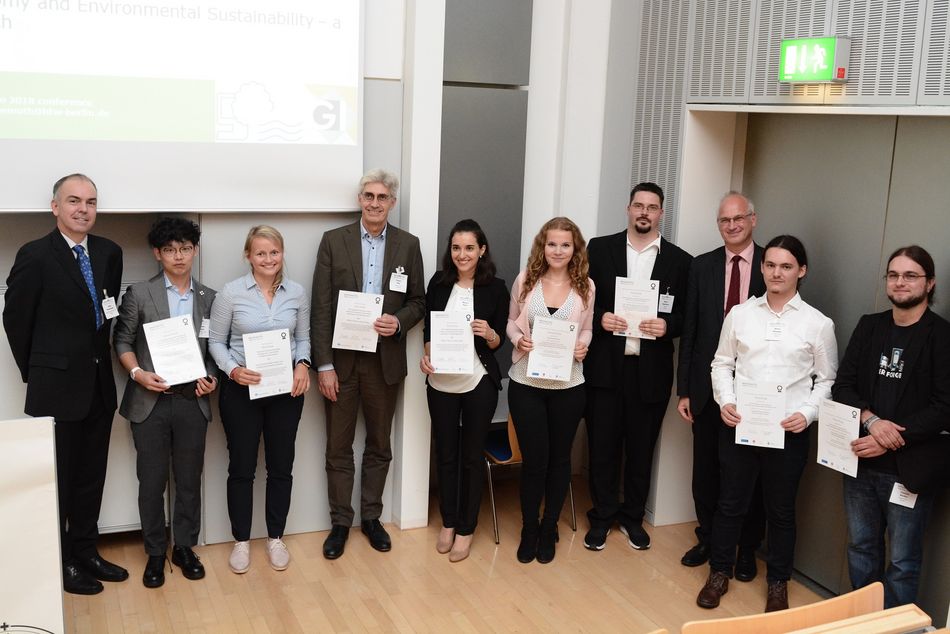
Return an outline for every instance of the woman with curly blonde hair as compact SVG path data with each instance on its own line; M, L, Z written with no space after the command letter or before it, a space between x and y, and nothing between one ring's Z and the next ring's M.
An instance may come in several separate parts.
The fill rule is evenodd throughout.
M514 346L509 388L509 406L523 457L521 496L523 524L517 558L524 564L536 559L542 564L554 559L558 520L567 492L571 475L570 451L585 404L584 378L581 366L591 339L595 286L588 276L588 263L585 240L575 223L565 216L548 220L535 237L525 270L520 273L513 284L507 330L507 334ZM527 370L528 359L533 348L532 329L537 316L551 317L577 323L578 334L570 378L565 380L531 377ZM546 503L540 525L538 518L542 497Z

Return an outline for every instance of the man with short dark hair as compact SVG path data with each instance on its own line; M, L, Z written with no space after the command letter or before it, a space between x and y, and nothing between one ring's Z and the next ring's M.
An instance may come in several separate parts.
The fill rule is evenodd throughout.
M114 346L119 359L129 376L119 411L130 423L137 456L138 502L147 559L142 583L151 589L163 585L167 545L164 493L169 481L169 460L173 464L175 478L172 561L188 579L202 579L205 575L204 567L191 548L197 544L201 514L201 483L207 426L212 416L208 396L216 387L216 366L207 351L208 325L215 291L199 283L192 275L193 262L198 252L200 229L194 222L179 217L165 217L155 222L148 235L148 241L162 270L149 280L131 285L124 295L114 333ZM144 329L146 324L172 317L186 318L194 330L205 364L206 376L187 383L171 385L155 371Z
M109 342L110 323L121 284L123 251L113 241L89 234L96 222L97 188L89 177L77 173L60 178L53 187L52 212L56 220L56 230L20 248L8 278L2 322L22 378L27 385L25 413L31 416L52 416L55 420L56 459L64 591L71 593L95 594L104 590L100 581L123 581L129 576L126 570L101 558L96 547L100 511L116 397Z
M936 496L947 484L950 452L950 364L950 323L930 310L936 283L934 261L927 251L916 245L897 249L889 258L885 277L886 293L893 307L881 313L865 315L859 321L848 344L832 392L834 400L861 409L861 436L851 444L859 462L857 478L844 477L845 508L849 532L848 561L851 583L855 589L880 580L884 585L884 608L915 602L918 590L925 530ZM886 530L889 549L884 552Z

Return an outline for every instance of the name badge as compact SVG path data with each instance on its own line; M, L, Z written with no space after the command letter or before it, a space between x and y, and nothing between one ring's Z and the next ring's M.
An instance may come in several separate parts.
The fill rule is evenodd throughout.
M905 486L898 482L895 483L890 496L889 502L912 509L914 508L918 497L918 494L910 492Z
M389 287L391 291L403 293L407 292L408 284L408 276L404 273L404 269L400 266L391 275Z
M116 318L120 315L116 305L115 298L105 296L106 291L102 291L105 297L102 302L102 309L106 320Z
M208 338L210 331L210 322L209 318L202 318L201 324L199 329L198 338Z
M667 294L660 294L659 297L658 308L658 312L663 313L671 313L672 311L674 300L674 296Z
M774 320L767 322L765 338L768 341L778 341L783 340L786 328L786 324L779 320Z
M472 313L474 308L473 294L471 290L462 289L456 296L455 300L454 309L459 312Z

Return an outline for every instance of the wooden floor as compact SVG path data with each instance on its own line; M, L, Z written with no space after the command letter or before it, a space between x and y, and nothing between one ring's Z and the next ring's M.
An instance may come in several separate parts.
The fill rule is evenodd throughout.
M389 525L394 550L377 554L357 528L352 531L344 556L332 563L321 556L326 532L292 535L284 538L293 557L289 570L277 573L267 565L262 539L252 542L252 569L242 576L231 573L227 564L231 543L195 548L208 570L204 581L186 581L176 568L161 589L146 589L140 581L146 559L138 533L105 536L99 547L104 557L128 567L131 579L121 584L107 584L104 593L91 597L65 595L67 632L95 634L153 632L163 633L392 632L647 632L662 627L676 633L685 621L760 613L765 607L764 564L759 561L760 575L751 583L733 582L719 609L710 611L695 606L695 598L707 575L709 567L687 568L678 563L682 553L694 543L693 523L648 529L652 537L652 548L646 551L631 550L621 532L610 533L605 551L591 553L582 546L587 519L579 512L578 533L571 532L567 507L563 513L556 559L551 564L520 564L515 557L520 528L516 479L496 484L502 543L494 545L490 509L486 498L470 558L454 565L434 550L439 528L437 507L432 504L429 528L400 531ZM820 597L794 581L788 588L792 607L818 601ZM574 480L579 510L588 507L583 480Z

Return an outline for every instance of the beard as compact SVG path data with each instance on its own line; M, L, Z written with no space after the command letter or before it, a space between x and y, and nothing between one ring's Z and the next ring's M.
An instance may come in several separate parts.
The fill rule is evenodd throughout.
M894 307L901 309L910 309L918 306L927 301L927 292L916 295L912 295L903 300L898 301L888 293L888 298Z
M635 231L640 234L650 234L653 229L652 224L645 227L635 223L634 227Z

